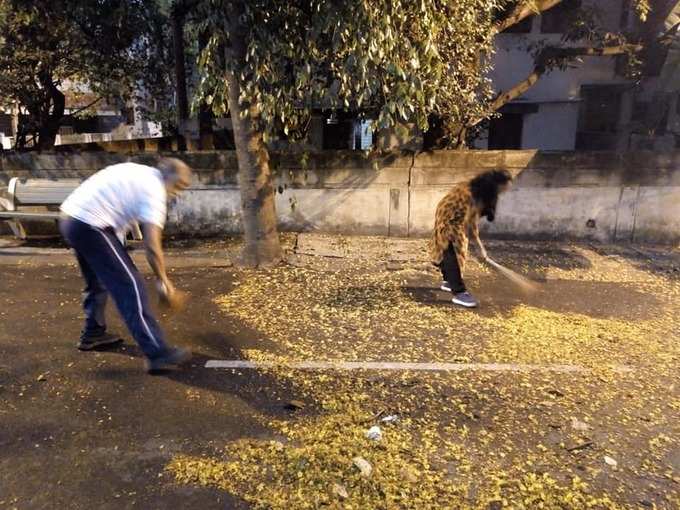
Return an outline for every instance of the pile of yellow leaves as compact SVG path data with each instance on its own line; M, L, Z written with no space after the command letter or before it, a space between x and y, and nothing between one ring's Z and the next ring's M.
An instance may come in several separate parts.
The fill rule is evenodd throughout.
M453 308L441 296L412 287L412 272L328 272L284 266L264 273L244 270L234 291L216 300L223 311L275 343L276 351L245 350L248 359L279 363L266 371L310 405L286 419L264 420L273 437L232 442L216 457L177 456L166 466L178 482L216 486L260 508L287 509L319 508L374 509L506 508L527 509L635 508L635 494L626 493L633 476L675 481L677 475L669 465L669 455L678 448L679 399L660 397L680 366L673 297L678 295L679 283L645 276L645 285L663 297L654 317L638 320L626 317L602 318L524 305L479 314ZM462 361L579 364L594 370L591 375L450 373L446 374L296 372L285 365L298 360ZM607 368L622 365L645 368L645 372L612 375ZM603 457L620 459L626 452L626 473L604 462ZM605 274L594 274L588 281L613 281L609 265ZM365 432L372 426L381 427L382 439L369 439ZM356 458L371 465L370 475L358 468ZM429 275L420 275L425 284L437 287ZM570 278L569 270L561 270L560 278ZM382 422L391 413L399 418Z

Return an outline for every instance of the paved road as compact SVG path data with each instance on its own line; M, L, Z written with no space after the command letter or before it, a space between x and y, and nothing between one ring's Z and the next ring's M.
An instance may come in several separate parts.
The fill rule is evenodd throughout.
M675 258L620 252L599 252L591 248L497 244L498 258L544 282L539 294L521 297L493 274L474 267L469 282L486 306L464 315L446 302L446 295L435 290L436 275L421 268L364 266L338 259L298 258L293 265L259 273L225 267L215 252L174 257L173 277L194 296L189 311L161 319L171 341L191 347L196 357L187 369L158 378L144 375L140 355L128 339L122 348L84 354L73 348L79 331L79 279L76 269L62 252L27 259L20 249L0 257L0 508L249 508L259 501L274 508L299 508L295 493L332 505L342 502L323 470L348 491L348 500L378 507L392 494L407 491L396 507L437 508L442 501L479 508L498 508L501 500L572 501L575 508L589 497L609 498L619 506L675 508L680 494L679 400L677 332L670 327L677 311L678 284ZM379 372L301 374L290 370L215 370L202 367L208 359L414 361L572 363L594 370L593 374L511 374L477 371L443 375ZM382 425L385 437L379 449L366 441L362 431L388 414L398 414L401 425ZM368 486L350 460L359 453L377 468ZM623 376L606 371L607 363L636 366L636 374ZM269 451L272 439L286 449L286 464ZM506 476L500 499L493 500L493 480ZM418 474L405 474L396 464L418 466ZM588 489L574 488L574 474L587 482ZM269 472L253 470L253 464L270 462ZM111 329L124 330L112 311ZM188 463L180 459L205 459L213 464ZM528 477L523 486L512 485L517 478ZM300 399L302 410L288 404Z

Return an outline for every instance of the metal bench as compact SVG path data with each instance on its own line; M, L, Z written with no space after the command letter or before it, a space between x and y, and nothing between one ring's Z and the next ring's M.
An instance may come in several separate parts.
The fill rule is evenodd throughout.
M10 179L7 190L8 198L0 198L0 220L6 220L15 236L25 240L27 236L22 223L28 221L52 220L56 222L61 217L57 207L80 185L81 181L77 179L61 179L57 180L45 179L21 179L15 178ZM132 229L133 239L142 239L139 227L136 223ZM22 209L43 207L47 210L36 211L32 210L28 211Z

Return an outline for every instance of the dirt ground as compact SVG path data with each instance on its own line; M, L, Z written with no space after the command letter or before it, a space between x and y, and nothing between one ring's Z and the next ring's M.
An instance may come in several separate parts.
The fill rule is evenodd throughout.
M193 296L187 311L159 317L170 341L191 348L195 357L185 369L160 376L145 375L141 356L111 306L110 328L127 338L121 347L87 354L74 349L80 327L80 278L69 253L56 244L22 245L10 239L0 240L0 508L528 508L680 508L680 352L677 315L680 310L680 254L674 249L554 243L490 242L491 256L537 281L538 291L524 296L499 275L472 262L467 283L483 305L475 311L455 309L438 287L438 276L420 257L417 241L366 253L366 240L316 237L288 241L288 264L256 272L231 266L238 243L174 243L169 251L173 279ZM310 360L480 363L482 368L457 372L303 371L288 368L287 363ZM273 362L275 368L227 370L203 367L211 359ZM501 372L483 367L498 362L538 369ZM380 440L365 437L373 426L380 427ZM553 367L574 366L579 371L565 373Z

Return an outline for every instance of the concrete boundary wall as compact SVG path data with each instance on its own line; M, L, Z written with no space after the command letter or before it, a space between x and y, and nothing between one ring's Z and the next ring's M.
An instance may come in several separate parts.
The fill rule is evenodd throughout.
M561 238L588 239L606 242L623 241L672 243L680 241L680 152L591 153L518 151L440 151L420 154L404 153L368 156L360 152L328 152L307 155L273 154L272 163L275 172L276 200L281 229L285 230L415 237L429 235L436 203L450 187L487 169L504 167L517 176L514 188L500 199L497 222L482 225L488 235L511 238ZM196 170L195 185L170 209L169 226L176 233L192 235L237 234L241 228L236 156L232 151L171 154L184 160ZM128 160L152 164L160 154L78 153L10 153L0 156L0 186L5 185L10 177L84 178L107 165Z

